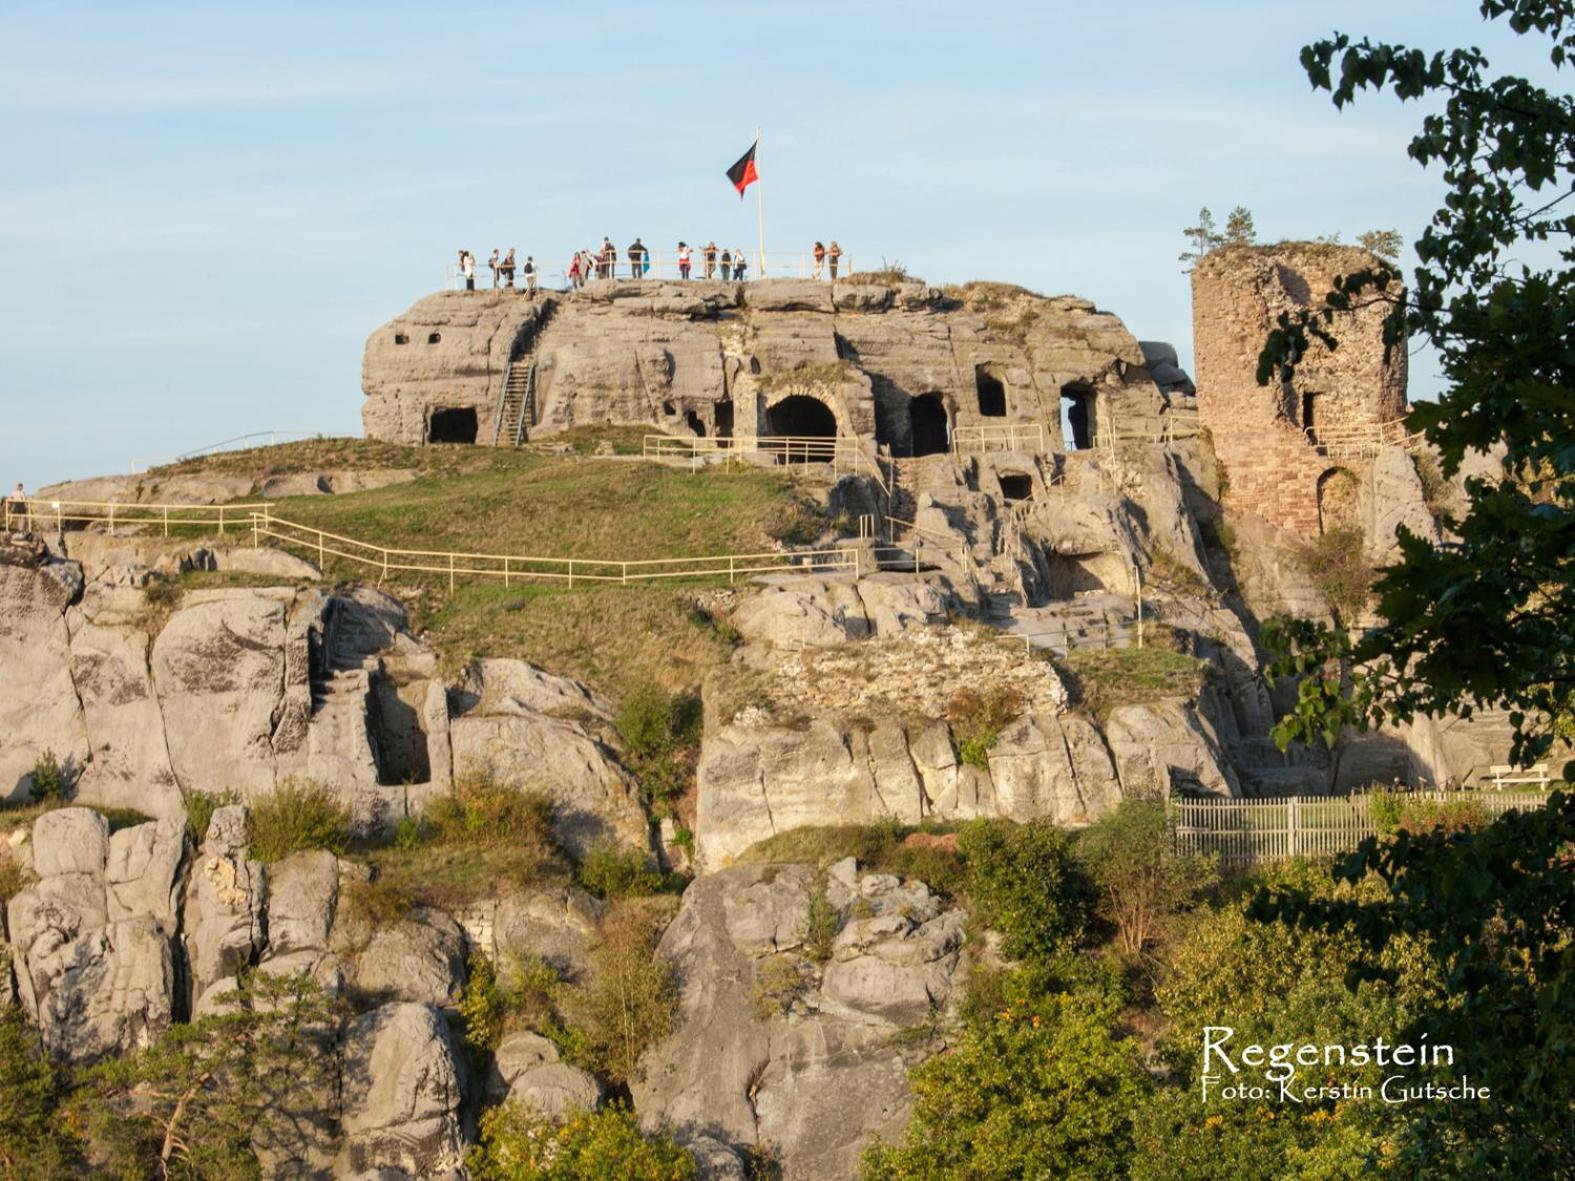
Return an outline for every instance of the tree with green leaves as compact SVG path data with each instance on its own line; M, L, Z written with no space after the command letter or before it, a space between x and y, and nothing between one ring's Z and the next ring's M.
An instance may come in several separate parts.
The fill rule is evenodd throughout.
M259 1157L272 1161L299 1160L322 1150L332 1140L332 1102L335 1080L331 1047L339 1025L338 1005L304 974L275 975L259 970L243 974L218 1011L188 1024L172 1025L152 1046L95 1067L73 1099L74 1120L83 1127L92 1157L105 1163L111 1176L191 1181L240 1181L263 1175Z
M576 1112L560 1123L547 1119L513 1102L484 1112L480 1121L480 1143L470 1151L466 1162L476 1181L693 1181L698 1171L693 1155L666 1134L644 1135L632 1110L615 1104L596 1112Z
M1455 475L1469 451L1500 454L1494 479L1469 479L1465 515L1444 521L1456 540L1441 547L1402 531L1400 559L1375 584L1379 625L1359 635L1302 621L1281 622L1267 631L1276 674L1301 676L1299 703L1276 732L1282 742L1335 736L1343 726L1408 720L1418 715L1505 708L1516 730L1512 758L1523 765L1548 754L1555 736L1575 728L1575 385L1575 208L1575 101L1521 77L1492 74L1487 57L1477 48L1435 52L1337 35L1304 48L1300 59L1309 79L1342 109L1367 90L1438 102L1411 141L1408 152L1422 167L1437 168L1446 188L1441 204L1413 248L1418 261L1407 288L1389 261L1338 280L1321 305L1281 317L1260 357L1259 382L1290 381L1313 339L1336 348L1335 318L1360 306L1386 307L1386 344L1394 350L1421 339L1437 350L1446 386L1436 402L1415 403L1406 423L1438 451L1445 476ZM1481 14L1543 44L1554 72L1565 69L1575 40L1575 16L1566 0L1482 0Z
M1405 1175L1435 1178L1509 1178L1571 1176L1575 1166L1575 954L1575 875L1570 858L1575 839L1575 797L1555 792L1546 808L1508 813L1483 829L1437 827L1422 836L1403 830L1391 839L1371 838L1336 868L1335 877L1352 889L1331 894L1294 886L1262 890L1251 906L1252 918L1355 944L1339 956L1352 998L1397 987L1405 969L1392 955L1397 941L1416 942L1425 952L1435 993L1404 989L1413 1010L1391 1041L1453 1046L1456 1071L1491 1093L1481 1102L1407 1104L1393 1162Z
M1119 1000L1096 991L1046 992L1035 974L1017 973L1008 978L1000 1008L978 1014L949 1050L914 1071L915 1111L899 1145L873 1144L863 1158L864 1181L934 1181L964 1177L982 1181L1034 1181L1046 1177L1075 1177L1094 1181L1126 1177L1131 1148L1132 1121L1150 1087L1130 1044L1113 1030Z
M1223 242L1224 245L1251 245L1256 243L1256 233L1253 215L1245 206L1237 205L1228 213Z
M35 1032L27 1026L19 1007L0 1003L0 1181L51 1181L80 1176L79 1145L59 1109L63 1090L61 1076L47 1056ZM9 971L9 963L0 955L0 972Z
M1404 244L1403 238L1399 231L1395 229L1365 231L1357 236L1358 244L1391 265L1396 263Z
M1130 961L1142 957L1178 915L1191 906L1215 878L1213 863L1177 852L1163 804L1153 801L1129 799L1085 830L1077 840L1077 851L1096 890L1098 914L1115 929L1117 946Z
M1180 261L1191 264L1224 243L1224 237L1218 230L1213 216L1209 208L1205 206L1199 212L1197 225L1186 228L1183 232L1188 241L1189 247L1178 256Z

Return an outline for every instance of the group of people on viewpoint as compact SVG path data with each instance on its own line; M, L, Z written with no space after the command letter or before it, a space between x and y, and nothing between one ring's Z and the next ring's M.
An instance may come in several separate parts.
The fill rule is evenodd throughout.
M700 279L742 282L747 278L749 263L743 249L719 247L713 240L697 250L681 240L676 249L677 270L682 281L694 278L695 254L699 255ZM578 289L591 279L610 279L618 276L619 252L607 236L599 248L576 251L568 264L566 275L571 288ZM516 251L512 247L504 255L494 248L489 259L493 289L515 290ZM835 281L843 252L835 239L828 245L816 240L811 255L814 278L818 280L829 270L829 277ZM642 278L650 273L651 253L638 236L624 251L630 278ZM466 290L476 290L476 259L468 250L459 250L459 270ZM519 269L525 291L532 296L537 292L538 268L530 255Z
M494 248L487 263L492 275L492 289L516 290L516 270L523 281L523 289L533 298L537 291L538 270L532 256L527 255L522 266L517 264L515 248L510 247L506 254L501 254L499 249ZM464 281L466 290L475 290L476 261L474 255L462 248L459 253L459 272Z

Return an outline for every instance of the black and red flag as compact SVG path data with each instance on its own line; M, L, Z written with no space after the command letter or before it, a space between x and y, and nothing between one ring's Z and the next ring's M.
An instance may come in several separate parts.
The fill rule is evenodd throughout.
M758 138L748 151L728 169L726 174L742 198L748 185L759 180L755 159L759 142Z

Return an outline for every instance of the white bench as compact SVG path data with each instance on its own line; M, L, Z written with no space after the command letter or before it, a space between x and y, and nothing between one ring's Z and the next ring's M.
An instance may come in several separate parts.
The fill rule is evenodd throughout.
M1525 768L1508 765L1492 765L1489 770L1495 790L1500 790L1507 785L1533 785L1545 788L1550 782L1547 763L1539 763Z

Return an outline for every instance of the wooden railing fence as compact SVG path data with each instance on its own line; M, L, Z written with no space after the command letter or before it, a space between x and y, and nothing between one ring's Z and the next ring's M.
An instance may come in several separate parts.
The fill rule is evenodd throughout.
M330 555L378 570L380 582L393 572L444 576L452 589L461 578L499 581L505 586L528 582L629 584L681 579L726 577L730 584L747 575L777 572L861 572L861 552L855 547L711 555L695 557L646 559L593 559L388 548L279 518L266 511L252 513L250 521L255 545L266 539L310 552L322 567Z
M8 498L3 501L3 524L6 532L51 529L59 533L69 527L85 527L91 524L104 524L111 530L118 525L147 524L159 526L167 538L171 526L217 526L221 534L231 527L249 527L253 513L272 509L272 502L236 503L215 505L23 499Z

